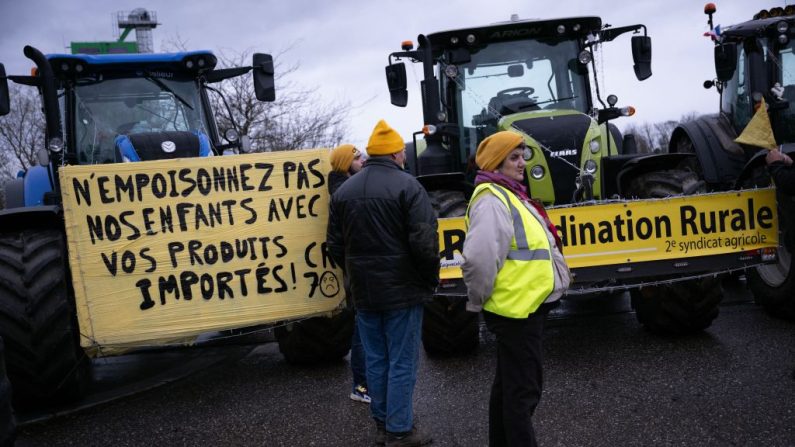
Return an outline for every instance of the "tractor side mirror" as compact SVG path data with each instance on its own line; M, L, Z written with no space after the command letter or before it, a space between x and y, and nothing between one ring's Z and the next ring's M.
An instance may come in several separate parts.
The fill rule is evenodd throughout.
M407 87L406 69L404 63L400 62L400 63L391 64L385 67L386 74L386 78L391 99L391 103L396 106L403 107L407 105L408 96Z
M6 77L5 69L3 64L0 64L0 116L7 115L10 111L10 103L8 83Z
M259 101L264 101L271 102L275 100L275 86L273 58L270 54L258 53L253 53L253 75L255 94Z
M649 78L652 74L651 68L652 52L651 38L648 36L633 36L631 39L631 44L634 66L633 66L637 79L641 81Z
M735 43L725 43L715 46L714 53L714 59L717 78L720 81L727 81L732 79L737 68L738 59L737 44Z

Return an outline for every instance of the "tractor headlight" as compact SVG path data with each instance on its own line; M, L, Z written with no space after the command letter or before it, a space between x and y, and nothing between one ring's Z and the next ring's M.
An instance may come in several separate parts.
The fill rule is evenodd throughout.
M525 147L523 151L523 159L526 161L530 160L532 158L533 154L533 152L531 148L529 147Z
M592 60L592 55L590 51L586 50L582 50L579 54L578 56L578 60L581 64L585 65L589 64Z
M534 179L539 180L544 177L545 173L545 169L541 166L540 165L536 165L531 168L530 173L530 174Z
M776 29L778 33L783 34L787 32L789 28L789 23L785 21L781 21L776 24Z
M237 130L232 128L225 130L224 135L225 139L231 143L238 141L240 136Z
M593 160L587 160L584 165L584 167L585 171L589 174L594 174L597 170L597 163Z
M594 139L589 142L589 148L592 154L600 153L601 147L600 143L598 139Z

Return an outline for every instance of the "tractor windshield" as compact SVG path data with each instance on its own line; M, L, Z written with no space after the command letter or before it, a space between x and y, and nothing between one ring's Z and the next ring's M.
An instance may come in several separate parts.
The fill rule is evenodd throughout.
M463 141L471 141L469 153L473 153L477 143L496 129L497 123L502 116L522 112L555 109L573 109L584 113L588 111L588 94L587 73L576 60L580 45L574 40L520 40L489 44L472 55L469 62L458 67L456 79L459 121L464 132L476 131L478 136L464 135Z
M191 79L182 80L166 79L145 76L134 78L120 78L78 83L74 90L75 135L76 151L79 164L91 164L117 162L115 139L117 135L147 132L180 131L198 131L207 132L205 128L200 93L195 80Z

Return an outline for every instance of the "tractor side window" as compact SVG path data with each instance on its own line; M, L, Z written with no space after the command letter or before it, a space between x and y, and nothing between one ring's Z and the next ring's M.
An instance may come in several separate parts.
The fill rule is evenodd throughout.
M782 98L789 103L789 107L785 109L781 109L779 113L781 118L780 122L776 124L777 137L782 141L791 141L795 140L795 47L795 42L790 41L786 47L781 48L778 56L777 73L777 79L781 79L781 85L784 88Z
M733 124L733 127L739 131L743 129L751 119L751 105L748 85L745 67L746 67L746 57L745 50L742 45L738 45L738 63L733 78L726 83L721 96L721 110L729 116Z

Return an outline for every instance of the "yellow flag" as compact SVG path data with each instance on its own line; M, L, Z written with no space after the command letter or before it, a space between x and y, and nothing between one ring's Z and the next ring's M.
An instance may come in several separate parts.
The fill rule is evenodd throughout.
M778 148L774 137L772 127L769 118L764 98L762 98L759 108L740 135L734 140L735 142L764 148L771 150Z

